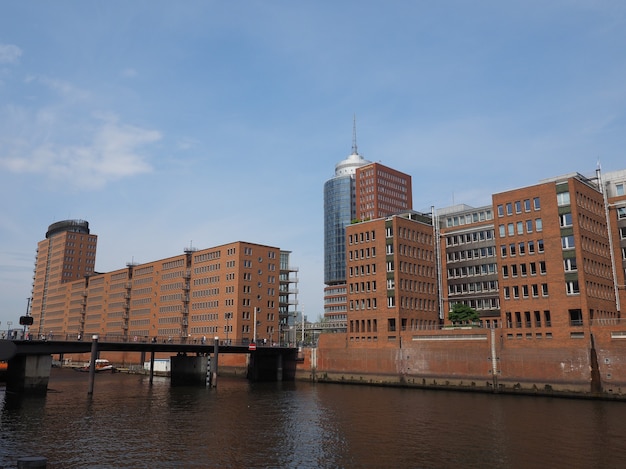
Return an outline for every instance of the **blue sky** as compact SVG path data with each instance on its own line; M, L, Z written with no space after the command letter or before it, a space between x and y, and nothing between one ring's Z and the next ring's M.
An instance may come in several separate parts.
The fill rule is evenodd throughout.
M323 311L323 183L334 175L334 165L351 153L353 118L356 114L359 153L413 176L414 209L424 211L461 202L476 206L488 204L493 193L533 184L541 179L575 171L592 175L599 159L605 172L626 168L626 3L620 0L486 1L190 1L58 1L50 2L3 2L0 26L0 329L24 314L30 293L36 246L53 221L84 218L98 237L97 271L120 269L129 261L146 262L179 254L191 244L199 249L243 239L292 251L292 264L300 268L300 299L306 316L315 320Z

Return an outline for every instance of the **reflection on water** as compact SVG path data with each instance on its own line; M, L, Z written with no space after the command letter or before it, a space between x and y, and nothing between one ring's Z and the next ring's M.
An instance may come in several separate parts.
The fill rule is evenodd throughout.
M48 468L198 468L202 467L351 468L407 467L416 468L526 468L530 467L599 468L623 467L626 456L626 403L525 397L326 384L292 383L250 383L241 379L220 378L217 389L191 388L170 388L168 379L156 377L151 387L146 377L121 374L97 375L93 397L87 395L87 375L66 370L53 370L47 397L21 398L0 391L0 466L14 467L17 457L38 455L48 458Z

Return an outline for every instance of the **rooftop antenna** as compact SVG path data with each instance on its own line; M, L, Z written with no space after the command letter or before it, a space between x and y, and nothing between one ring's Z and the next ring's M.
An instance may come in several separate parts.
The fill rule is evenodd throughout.
M353 118L353 135L352 150L352 154L354 155L358 155L357 147L356 132L356 116L354 113Z

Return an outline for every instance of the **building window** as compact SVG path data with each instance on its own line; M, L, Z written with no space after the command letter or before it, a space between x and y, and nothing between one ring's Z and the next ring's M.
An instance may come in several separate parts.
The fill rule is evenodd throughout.
M518 221L517 224L517 233L518 235L522 235L524 232L523 227L523 223L522 221Z
M524 202L524 208L525 212L529 212L531 210L531 206L530 199L525 199Z
M557 196L557 200L558 206L563 206L570 205L570 196L569 192L564 192L562 193L558 193Z
M501 224L503 225L499 225L499 235L501 238L505 237L506 234L505 229L505 225Z
M537 232L543 231L542 230L542 220L543 219L539 218L535 220L535 228Z
M533 224L532 220L526 220L525 225L526 223L526 232L528 233L532 233L533 231Z
M544 283L541 285L542 296L547 297L548 295L548 284Z
M620 184L616 184L616 195L621 196L621 195L625 195L625 188L623 183L618 183Z
M508 267L507 265L503 265L502 268L502 276L505 278L509 277L508 276Z
M506 211L507 215L512 215L513 211L512 210L512 203L507 203L506 206Z
M626 207L620 207L617 210L619 220L620 219L626 219Z
M525 253L525 244L524 242L520 242L518 246L520 255L524 255Z
M515 211L517 214L521 213L522 209L521 208L521 203L520 201L516 201L515 204Z
M545 326L547 327L551 327L551 315L549 310L544 310L544 318ZM548 334L546 334L546 337L548 337Z
M533 200L534 211L535 210L540 210L540 199L539 197L535 197Z
M566 283L566 293L569 295L579 294L580 293L578 281L569 281L567 282Z
M564 250L567 249L572 249L575 247L574 242L574 237L575 236L572 235L568 236L563 236L561 237L562 243L562 247Z
M539 264L540 273L542 274L546 274L546 265L545 261L540 261Z
M536 298L537 296L538 298L538 285L536 284L532 284L531 287L532 292L532 296Z
M572 214L568 212L569 213L564 213L559 216L560 222L560 226L563 227L568 227L572 226Z
M507 226L508 236L514 236L515 232L514 229L514 225L513 223L509 223Z
M569 259L564 259L564 269L566 272L577 271L577 265L576 258L567 258Z
M511 256L515 256L516 254L516 247L515 243L513 243L509 245L510 254Z
M537 241L537 250L539 253L543 253L544 251L544 244L542 239L541 239Z
M503 217L504 215L504 208L502 204L501 204L497 206L497 212L499 217Z

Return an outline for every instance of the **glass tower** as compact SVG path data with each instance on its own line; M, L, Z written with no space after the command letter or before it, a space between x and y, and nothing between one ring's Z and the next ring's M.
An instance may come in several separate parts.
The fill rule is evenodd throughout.
M335 176L324 184L324 284L331 285L345 283L346 279L345 263L345 229L355 217L356 213L355 190L355 176L357 168L372 163L357 153L356 140L354 139L352 154L335 166Z

